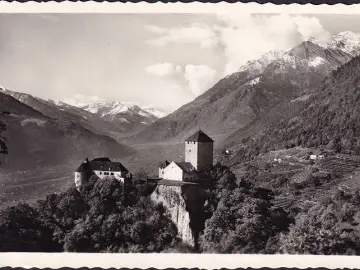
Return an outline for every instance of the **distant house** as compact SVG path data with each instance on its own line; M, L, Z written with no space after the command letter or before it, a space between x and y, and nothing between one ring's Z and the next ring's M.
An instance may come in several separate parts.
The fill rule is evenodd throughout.
M324 159L325 155L321 154L317 155L315 154L311 154L309 158L312 160L317 160L320 159L318 160Z
M88 178L90 178L92 174L97 176L101 179L108 177L112 177L124 183L132 179L132 174L119 162L112 162L107 156L102 158L96 158L90 161L86 157L86 160L79 166L75 172L75 184L78 189Z
M185 161L178 162L174 161L170 162L166 161L159 166L159 179L169 180L174 181L179 181L190 182L198 180L201 176L203 172L209 171L213 165L213 140L207 135L202 131L200 130L185 140Z

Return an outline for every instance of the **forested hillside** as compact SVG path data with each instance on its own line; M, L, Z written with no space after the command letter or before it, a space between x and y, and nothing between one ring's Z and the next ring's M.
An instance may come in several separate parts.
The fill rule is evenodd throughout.
M289 104L283 104L275 110L277 114L275 112L268 117L269 121L265 127L258 133L253 135L252 139L248 138L243 139L244 147L239 150L234 158L240 160L248 160L260 153L264 153L273 150L298 146L307 147L317 147L322 146L340 153L356 154L360 154L360 84L360 57L356 57L348 63L342 66L335 71L318 87L305 99L301 100L296 100ZM233 143L236 139L236 134L242 132L240 130L231 136L229 141Z

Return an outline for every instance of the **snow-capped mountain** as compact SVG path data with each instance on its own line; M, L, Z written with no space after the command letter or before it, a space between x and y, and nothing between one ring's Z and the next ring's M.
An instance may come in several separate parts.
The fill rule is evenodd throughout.
M225 77L203 94L171 114L157 121L141 132L129 138L130 141L139 142L155 141L185 136L200 127L209 133L218 134L237 132L236 139L242 138L245 129L257 129L257 124L261 125L267 122L266 117L269 112L273 111L281 115L283 111L277 111L278 105L288 103L292 100L315 91L322 80L334 70L351 60L359 51L356 44L360 44L354 36L341 33L331 39L339 41L339 37L343 37L342 42L336 46L330 41L328 45L319 45L312 39L305 41L286 51L271 51L241 66L238 71ZM258 121L265 118L264 122ZM346 51L351 49L351 53Z
M353 57L360 54L360 35L349 31L346 31L333 35L327 44L323 45L318 44L312 38L287 51L270 51L264 54L258 59L249 61L244 65L239 68L238 72L245 72L249 74L248 77L255 77L262 73L269 65L275 61L283 64L284 70L289 66L297 69L299 65L313 67L313 68L323 66L323 69L330 70L349 61Z
M95 114L89 112L80 108L73 106L63 102L51 100L45 100L35 96L25 93L17 92L3 88L1 87L0 92L11 96L21 102L27 105L40 112L44 115L56 119L70 121L73 123L79 124L91 131L97 134L103 134L107 135L111 132L120 132L123 130L120 130L110 123L102 119Z
M327 44L326 46L327 48L338 49L350 54L354 57L360 54L360 34L357 34L349 31L345 31L332 36L330 40Z
M150 106L143 108L131 102L106 101L88 104L80 107L80 108L95 114L107 121L114 124L118 127L128 130L130 132L137 131L156 121L158 118L162 117L166 114L159 110L155 109Z
M142 109L147 112L151 114L156 116L158 118L162 118L166 116L167 114L166 112L161 110L157 109L150 105L146 106L142 106Z

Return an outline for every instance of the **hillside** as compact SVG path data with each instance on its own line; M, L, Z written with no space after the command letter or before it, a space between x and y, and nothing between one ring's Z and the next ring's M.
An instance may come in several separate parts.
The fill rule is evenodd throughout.
M287 52L270 52L264 55L259 60L250 61L234 73L224 78L203 94L191 102L183 106L173 113L159 120L134 136L130 137L127 141L138 143L163 140L175 138L182 139L189 133L200 127L205 130L211 135L232 133L240 129L247 128L253 123L266 116L268 112L280 104L285 103L309 93L333 70L350 60L352 55L340 49L322 47L309 41L305 41Z
M108 135L111 132L124 132L124 131L115 127L114 125L87 111L68 104L62 102L58 102L50 100L49 101L33 96L29 94L17 92L5 89L3 88L1 92L9 95L47 116L56 119L68 121L79 124L95 133Z
M243 142L245 147L238 151L234 158L240 160L249 158L260 153L264 153L270 150L295 147L298 146L315 148L320 147L342 153L360 155L360 110L360 90L359 86L360 78L360 57L358 56L336 70L305 99L299 100L295 100L287 106L287 111L284 104L281 108L284 113L275 117L273 113L270 117L274 120L263 126L263 130L256 135L254 135L252 140L245 139ZM234 146L236 135L233 134L230 140Z
M120 144L108 136L96 134L85 128L79 124L65 120L55 119L49 117L10 96L0 92L0 99L1 109L11 113L8 115L4 115L1 120L7 125L7 131L3 134L7 139L7 143L9 154L4 157L2 168L30 168L36 166L45 166L62 164L75 159L83 159L87 156L91 157L98 156L102 156L123 157L132 154L134 150L124 145Z

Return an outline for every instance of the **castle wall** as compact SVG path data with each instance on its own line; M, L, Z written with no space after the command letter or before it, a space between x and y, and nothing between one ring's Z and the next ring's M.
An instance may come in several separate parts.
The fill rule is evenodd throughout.
M192 142L186 141L185 144L185 162L190 162L197 170L198 158L198 143L196 142Z
M189 162L198 170L208 170L212 167L213 163L213 143L211 142L185 142L185 162Z
M159 168L159 176L158 174L159 178L164 178L164 168Z
M213 164L213 143L211 142L199 142L198 153L198 167L197 169L201 171L205 170L210 170Z
M76 188L78 188L84 183L85 179L85 174L80 172L75 172L74 176L75 184Z
M164 169L164 173L162 178L171 180L175 180L182 181L183 179L183 172L181 168L173 162L172 162Z

